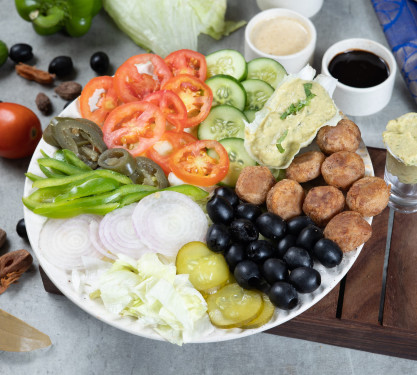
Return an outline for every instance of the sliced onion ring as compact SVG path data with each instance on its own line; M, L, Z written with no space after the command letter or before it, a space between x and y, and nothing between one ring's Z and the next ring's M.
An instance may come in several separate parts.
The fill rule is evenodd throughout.
M102 218L96 215L84 214L66 220L60 219L49 219L42 228L39 239L39 249L46 259L52 264L60 268L67 270L82 268L83 266L82 256L103 257L95 249L90 240L89 227L90 222L94 221L98 223Z
M150 251L150 249L144 245L137 235L133 225L132 214L136 206L136 203L113 211L105 215L100 223L99 230L100 239L105 249L114 254L122 253L138 260L143 254Z
M117 256L112 253L108 250L107 250L103 244L99 235L99 222L93 221L91 221L89 225L90 240L96 251L97 251L106 257L112 259L117 259Z
M169 191L162 191L150 195L142 199L137 205L133 214L133 224L140 240L146 245L153 250L169 257L174 257L182 246L187 243L193 241L204 241L208 227L208 224L206 216L200 207L189 197L180 193Z

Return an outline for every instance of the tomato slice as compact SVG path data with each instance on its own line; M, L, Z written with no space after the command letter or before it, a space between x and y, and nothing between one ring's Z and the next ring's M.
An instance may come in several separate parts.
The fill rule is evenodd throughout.
M179 132L166 131L158 142L148 149L146 156L156 162L164 171L167 175L171 172L170 161L170 157L172 153L186 145L194 142L198 139L188 133L184 132Z
M161 110L156 106L150 103L144 102L131 102L119 106L111 112L105 121L103 127L103 139L108 148L121 147L126 149L134 156L138 156L142 154L161 138L165 130L165 117Z
M170 90L177 94L184 103L187 110L187 118L184 127L190 127L195 126L202 122L209 114L213 98L212 92L209 86L208 86L197 78L190 75L178 75L170 79L163 85L162 89Z
M202 81L206 81L207 71L207 65L206 61L205 56L195 51L186 49L182 49L171 53L164 60L172 72L174 76L182 74L186 74L194 76Z
M120 100L125 103L135 101L141 100L147 95L160 89L162 85L172 77L172 73L162 58L154 54L139 54L141 55L132 56L121 65L117 70L114 77L115 78L114 85L117 94Z
M177 131L177 132L182 131L184 125L187 118L187 110L184 104L178 95L173 92L169 90L162 90L152 93L145 97L144 101L149 102L159 107L166 117L167 121L171 126L166 127L170 130Z
M113 86L113 77L107 76L100 76L92 79L87 83L82 91L80 98L80 109L82 117L90 120L101 126L102 126L109 113L120 104L118 97Z
M229 160L227 152L223 146L219 142L212 140L200 140L189 144L181 148L172 154L170 158L170 166L173 173L184 182L200 186L210 186L218 183L227 175L229 167ZM208 156L208 150L212 149L218 154L218 159Z

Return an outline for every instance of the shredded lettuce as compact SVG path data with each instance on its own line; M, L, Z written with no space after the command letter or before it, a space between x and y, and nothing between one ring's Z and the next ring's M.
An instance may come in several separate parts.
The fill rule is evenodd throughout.
M225 20L227 0L126 0L122 1L116 0L103 0L104 9L113 19L120 29L124 32L137 44L143 48L165 57L171 52L181 49L188 49L197 50L197 41L199 33L205 33L216 39L229 34L246 23L245 21L235 22Z
M140 326L151 327L163 337L173 343L180 345L185 341L189 341L196 337L200 337L211 332L213 328L207 314L207 305L203 297L192 285L188 279L188 275L176 275L176 267L171 264L164 264L155 253L147 253L137 261L121 254L110 269L100 275L97 285L97 290L90 294L90 298L100 298L108 311L118 315L136 317Z

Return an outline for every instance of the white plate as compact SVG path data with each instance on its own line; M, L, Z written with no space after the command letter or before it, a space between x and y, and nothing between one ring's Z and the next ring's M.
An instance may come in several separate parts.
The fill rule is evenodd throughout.
M116 317L105 310L102 304L95 300L91 300L87 295L80 295L73 288L70 281L71 277L70 273L60 269L48 262L40 251L38 245L40 231L46 218L36 215L24 206L24 214L29 240L41 266L50 279L67 298L91 315L117 328L136 335L157 340L163 340L156 332L149 328L142 328L137 324L135 319L127 317ZM299 294L299 305L294 309L288 312L277 308L271 321L260 328L247 330L237 329L216 329L210 335L191 341L196 343L213 342L229 340L251 335L274 327L294 318L318 302L336 286L351 268L361 251L363 244L355 250L345 254L340 265L329 270L316 261L314 266L321 274L321 285L315 292L308 294ZM41 140L33 155L28 171L39 175L43 175L36 162L41 156L40 149L51 155L56 149ZM357 152L363 159L365 163L365 175L374 176L373 166L368 151L362 142ZM77 99L63 111L59 116L74 117L79 117L78 103ZM28 196L33 191L30 179L25 179L24 196ZM365 219L371 224L372 218Z

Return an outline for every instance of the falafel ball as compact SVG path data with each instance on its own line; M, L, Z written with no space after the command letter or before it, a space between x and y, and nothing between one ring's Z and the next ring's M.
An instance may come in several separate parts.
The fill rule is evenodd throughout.
M346 202L349 208L350 209L359 213L364 216L370 217L375 216L382 212L388 204L390 193L390 188L382 178L377 177L367 176L355 182L349 190L346 197Z
M334 216L343 211L345 204L345 199L343 193L338 189L332 186L319 186L311 189L308 193L303 204L303 211L308 216L319 226L325 226Z
M316 141L321 151L328 155L341 151L347 151L354 152L358 149L361 139L361 133L359 128L353 121L346 119L341 119L336 126L325 126L320 129L317 135Z
M269 192L268 192L266 200L267 210L276 214L285 220L301 215L302 211L302 207L305 195L303 188L298 182L288 179L283 179L275 184Z
M365 172L365 166L361 156L353 152L347 151L341 151L332 154L326 158L321 167L321 172L323 177L327 184L334 186L343 190L347 190L353 183L364 176Z
M263 204L265 202L268 191L273 187L276 181L270 170L266 167L262 166L245 166L242 170L236 183L235 191L239 198L247 202L257 205Z
M332 218L324 229L324 236L329 239L337 243L343 252L348 252L353 250L360 245L368 241L372 234L372 229L370 224L358 212L352 211L344 211Z
M321 171L320 171L322 163L325 159L325 155L319 151L310 151L295 157L288 168L286 170L286 177L301 183L309 181L314 179L320 176Z

